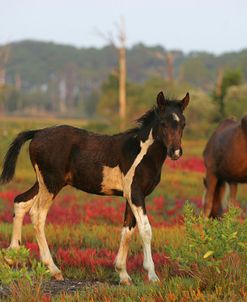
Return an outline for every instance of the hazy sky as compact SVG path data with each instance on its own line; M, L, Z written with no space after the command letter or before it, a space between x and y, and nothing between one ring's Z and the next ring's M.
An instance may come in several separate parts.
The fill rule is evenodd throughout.
M50 41L78 46L95 46L99 47L106 44L104 40L96 34L96 29L106 33L111 31L116 33L116 24L119 20L123 15L125 19L128 46L141 42L150 45L160 44L169 49L180 49L187 52L193 50L204 50L219 53L247 48L247 0L161 0L121 0L47 0L0 0L0 44L25 39L32 39Z

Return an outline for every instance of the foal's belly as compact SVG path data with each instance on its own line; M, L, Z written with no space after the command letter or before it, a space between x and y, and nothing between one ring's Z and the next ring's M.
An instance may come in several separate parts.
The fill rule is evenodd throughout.
M111 167L105 165L101 166L102 165L97 165L90 169L84 169L78 173L73 177L73 181L71 185L85 192L100 195L109 195L107 196L115 195L119 196L123 195L123 178L119 166Z

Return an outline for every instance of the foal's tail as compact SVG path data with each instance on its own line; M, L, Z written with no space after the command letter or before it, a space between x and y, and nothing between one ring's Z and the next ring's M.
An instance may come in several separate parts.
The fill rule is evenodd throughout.
M2 173L0 177L0 183L3 184L8 183L13 177L14 176L17 159L18 156L22 146L25 142L33 138L36 132L40 131L38 130L31 130L29 131L25 131L18 134L18 135L11 144L5 156L3 165L3 169Z

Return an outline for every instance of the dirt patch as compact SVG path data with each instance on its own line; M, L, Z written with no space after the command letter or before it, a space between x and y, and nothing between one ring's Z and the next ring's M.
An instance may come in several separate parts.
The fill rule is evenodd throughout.
M74 280L66 279L64 281L60 281L52 280L49 281L44 283L44 292L49 294L54 295L58 294L62 292L69 293L73 293L77 291L79 291L88 287L93 288L91 287L96 287L103 284L102 282L96 281L75 280Z
M44 293L49 294L53 296L58 294L63 293L71 294L86 288L92 288L104 284L103 282L95 281L75 280L65 279L64 281L60 281L52 280L44 282L43 287L43 289ZM3 298L8 296L12 294L11 293L8 287L4 285L0 284L0 298Z

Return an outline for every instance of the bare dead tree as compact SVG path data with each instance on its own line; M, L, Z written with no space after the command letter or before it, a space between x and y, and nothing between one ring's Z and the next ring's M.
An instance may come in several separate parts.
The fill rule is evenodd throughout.
M167 52L166 55L167 72L167 80L172 82L174 79L174 54L171 52Z
M167 80L172 82L174 79L174 65L175 53L171 52L164 52L159 51L155 52L155 57L162 61L165 61L166 63L166 76Z
M6 83L6 65L9 59L10 49L8 45L7 45L0 48L0 87L5 85Z
M21 77L19 73L18 72L15 76L15 86L16 90L21 90L22 84L22 82Z
M59 111L62 115L63 114L66 112L66 96L67 92L66 87L66 81L63 75L61 75L61 78L60 76L58 85L59 93Z
M223 75L223 71L221 68L217 70L217 74L216 87L216 96L219 98L221 98L222 94L222 87Z
M124 20L122 17L119 32L119 49L118 47L119 55L119 115L121 120L123 124L121 127L123 127L125 123L126 115L126 64L126 48L125 46L126 42L126 38Z
M119 66L119 72L118 76L119 80L119 106L120 128L124 128L125 124L127 108L126 95L126 79L127 75L126 66L126 39L125 24L124 19L122 16L119 24L116 24L117 30L117 43L114 37L114 36L110 31L106 34L105 34L98 30L96 30L96 33L100 36L111 45L112 45L118 50Z
M9 59L10 51L10 47L7 45L0 47L0 115L4 114L4 103L6 95L6 88L7 90L6 83L6 65Z

